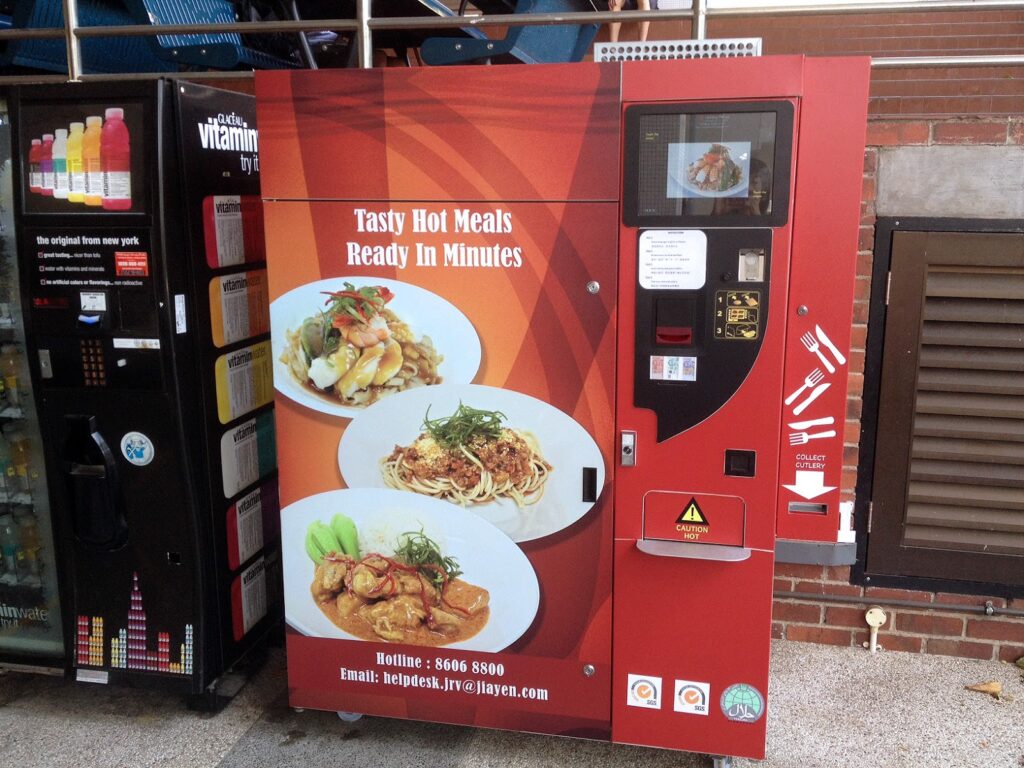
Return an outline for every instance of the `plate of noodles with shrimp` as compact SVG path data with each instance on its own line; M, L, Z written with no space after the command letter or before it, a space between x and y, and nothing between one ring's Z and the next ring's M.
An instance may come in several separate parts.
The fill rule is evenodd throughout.
M531 626L539 609L539 586L535 571L524 553L500 531L474 514L432 498L385 489L356 488L330 491L301 499L282 510L283 563L287 625L306 636L493 652L501 651L519 639Z
M671 170L669 177L669 193L671 197L719 197L748 196L751 153L749 142L713 142L709 143L690 143L670 145L668 162Z
M476 374L482 357L479 337L467 317L447 300L418 286L384 278L360 276L332 278L302 285L280 296L271 303L272 344L275 357L274 380L276 389L299 404L324 413L351 418L373 404L399 392L451 382L468 384Z
M338 460L341 473L348 487L387 488L444 501L451 507L465 509L490 522L518 543L555 534L580 520L594 506L605 484L605 463L598 445L585 428L569 415L549 403L515 391L484 385L444 385L404 391L371 406L348 426L339 443Z

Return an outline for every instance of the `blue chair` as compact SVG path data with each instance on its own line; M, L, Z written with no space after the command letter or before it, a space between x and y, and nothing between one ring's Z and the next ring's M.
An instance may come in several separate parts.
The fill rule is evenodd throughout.
M239 33L206 33L181 35L157 35L149 38L153 54L163 61L178 64L228 70L241 67L262 69L299 68L303 64L297 56L284 57L268 53L244 41ZM230 0L124 0L136 24L179 24L233 23L237 21L234 7Z
M156 72L177 70L175 65L155 56L144 38L113 38L87 38L81 42L83 72L89 73ZM0 64L59 72L67 72L66 46L63 39L9 40L0 58ZM62 27L64 23L62 0L24 0L15 4L10 26L17 29L34 28ZM120 3L97 0L82 0L78 7L79 25L87 26L126 25L134 22Z

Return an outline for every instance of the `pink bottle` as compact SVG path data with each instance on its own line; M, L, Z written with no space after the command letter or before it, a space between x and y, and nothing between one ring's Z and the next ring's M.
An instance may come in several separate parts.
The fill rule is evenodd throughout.
M41 165L42 143L41 139L32 139L29 155L29 188L32 193L40 194L42 190L42 172Z
M41 186L41 194L52 197L54 192L54 173L52 155L52 150L54 138L53 134L43 134L40 152Z
M103 179L103 201L102 205L105 210L130 210L132 205L130 157L130 139L128 130L123 118L124 114L122 108L108 108L105 112L105 121L102 129L100 145L100 160Z

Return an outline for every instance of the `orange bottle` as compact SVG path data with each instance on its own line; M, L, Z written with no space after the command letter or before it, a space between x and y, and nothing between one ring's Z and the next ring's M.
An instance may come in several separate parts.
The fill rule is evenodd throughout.
M82 144L82 158L85 181L84 201L87 206L101 206L103 201L103 178L101 162L101 135L102 117L89 115L86 119L86 129L83 135Z

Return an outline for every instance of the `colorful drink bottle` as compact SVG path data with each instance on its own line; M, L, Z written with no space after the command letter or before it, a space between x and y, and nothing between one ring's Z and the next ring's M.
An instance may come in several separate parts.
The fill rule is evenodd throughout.
M103 177L101 163L101 128L103 120L100 116L88 116L86 120L86 129L83 135L82 148L83 167L85 182L84 201L87 206L101 206L103 198Z
M39 554L41 546L38 523L30 507L18 507L13 517L17 525L21 548L20 553L24 567L20 569L19 578L29 584L38 586L40 573Z
M42 151L42 143L41 139L33 139L31 142L31 147L29 155L29 188L32 193L41 193L42 187L41 157Z
M84 123L74 121L70 126L70 131L67 141L67 160L69 180L69 188L68 201L78 203L83 203L85 194L85 180L83 158Z
M101 135L100 153L103 178L103 198L102 205L105 210L129 210L131 206L130 140L129 133L123 119L123 108L108 108L105 112L105 120Z
M16 472L13 463L9 445L5 436L0 436L0 487L8 496L12 496L18 492L18 484Z
M54 184L54 179L52 155L52 150L54 139L53 134L43 134L42 141L40 158L41 176L42 180L41 189L41 194L48 196L53 196Z
M9 445L11 460L15 471L17 491L26 492L31 492L36 473L32 463L31 444L29 438L23 433L19 431L13 431L5 434Z
M7 584L17 584L17 555L19 547L19 541L18 530L12 514L5 510L6 513L0 516L0 552L6 571L0 579L0 583Z
M19 407L21 405L19 384L20 372L20 353L17 346L9 344L0 347L0 373L3 377L5 395L9 406Z
M69 192L69 184L67 158L67 139L68 133L67 129L56 129L52 150L52 158L54 177L53 197L60 199L67 199Z

